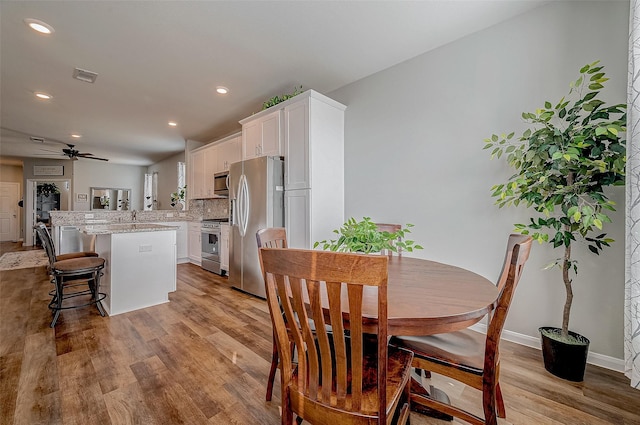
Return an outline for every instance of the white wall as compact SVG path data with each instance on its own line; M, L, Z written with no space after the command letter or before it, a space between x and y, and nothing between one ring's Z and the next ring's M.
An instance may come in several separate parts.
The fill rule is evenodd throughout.
M182 152L148 167L148 173L158 172L158 202L157 209L171 209L171 193L176 192L178 179L177 174L177 162L185 162L185 156L184 152Z
M330 97L347 105L345 135L345 217L371 216L376 221L416 224L411 237L427 248L412 255L462 266L494 280L500 269L507 237L515 223L528 221L529 213L524 207L499 210L493 203L489 189L495 183L503 182L512 174L500 160L490 160L488 152L482 150L484 138L494 133L521 131L525 128L520 112L536 110L545 100L556 101L566 94L581 65L601 59L611 80L604 97L615 102L626 102L628 22L629 2L555 2L422 55L330 93ZM605 229L617 242L600 257L590 254L584 245L573 248L581 272L574 281L574 302L570 328L591 339L591 351L620 359L623 355L624 245L624 190L613 192L619 210ZM536 244L513 303L506 329L538 338L538 326L560 326L564 292L559 270L543 271L542 267L562 254L549 246Z
M147 171L147 167L118 164L110 164L99 161L83 160L74 161L73 188L73 210L80 211L85 211L90 209L90 202L77 202L77 193L87 194L90 198L90 188L95 187L110 188L131 189L130 210L143 210L143 195L144 175Z

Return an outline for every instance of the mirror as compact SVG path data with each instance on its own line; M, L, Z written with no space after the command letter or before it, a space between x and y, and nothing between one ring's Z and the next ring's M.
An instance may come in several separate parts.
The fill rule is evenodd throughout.
M124 211L129 210L130 206L131 189L111 188L91 187L91 210L101 210Z

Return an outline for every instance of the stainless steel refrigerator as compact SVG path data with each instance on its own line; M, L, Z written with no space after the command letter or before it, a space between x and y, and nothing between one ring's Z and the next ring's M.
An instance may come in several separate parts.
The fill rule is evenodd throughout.
M256 238L256 232L260 229L270 227L284 227L284 165L282 157L260 157L231 164L229 175L229 194L231 209L231 246L229 260L229 279L233 287L262 298L266 297L264 283L259 262Z

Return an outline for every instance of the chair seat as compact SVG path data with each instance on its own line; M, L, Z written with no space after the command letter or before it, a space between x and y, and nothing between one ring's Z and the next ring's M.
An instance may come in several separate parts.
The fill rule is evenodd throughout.
M98 257L98 254L95 252L72 252L74 253L69 253L58 255L55 257L56 261L63 261L76 258L93 257Z
M74 258L55 262L52 268L54 272L67 273L76 272L91 271L92 269L101 268L103 267L105 262L104 258L90 256L88 257Z
M482 375L484 364L485 345L486 335L480 333L469 329L448 333L423 336L402 336L392 338L391 342L410 350L413 351L416 358L420 358L427 359L434 362L450 366L452 365L461 370L478 375Z
M388 350L387 371L387 412L391 413L401 396L410 373L411 365L413 354L408 350L390 345ZM379 409L377 383L377 353L374 346L372 350L366 350L364 356L363 386L362 405L361 411L365 415L369 415L376 416ZM297 398L301 397L297 383L298 382L297 367L294 371L291 387L291 397L294 404ZM351 398L347 395L346 404L346 410L351 412ZM331 400L331 404L335 406L336 402L334 392L332 392ZM351 385L351 375L347 377L349 386ZM317 391L321 393L321 386ZM304 403L309 403L309 400L305 400Z

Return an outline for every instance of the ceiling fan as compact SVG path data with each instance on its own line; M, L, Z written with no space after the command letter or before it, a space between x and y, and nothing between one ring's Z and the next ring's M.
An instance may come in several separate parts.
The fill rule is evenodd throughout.
M74 150L75 145L71 144L65 144L69 147L62 149L63 154L73 160L77 160L79 158L93 159L103 161L109 161L105 158L96 157L91 153L82 153L75 149Z

